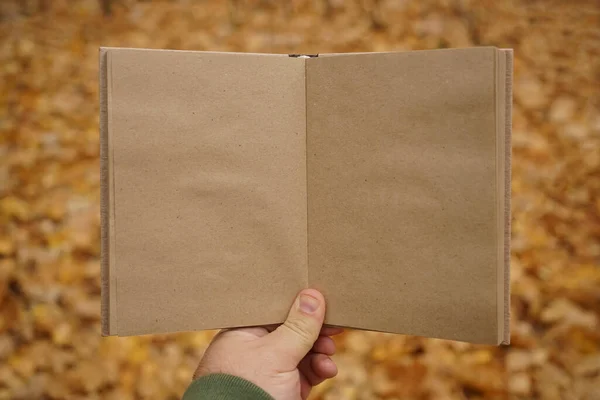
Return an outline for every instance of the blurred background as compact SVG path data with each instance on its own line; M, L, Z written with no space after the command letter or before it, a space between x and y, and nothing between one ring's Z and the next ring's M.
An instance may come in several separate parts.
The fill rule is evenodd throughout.
M370 332L349 331L337 339L339 376L315 388L312 399L600 399L600 2L596 0L547 1L485 0L295 0L165 1L117 0L1 0L0 9L0 399L179 399L189 382L191 374L214 332L121 338L100 337L98 46L288 53L362 52L488 45L515 48L512 208L512 346L493 347Z

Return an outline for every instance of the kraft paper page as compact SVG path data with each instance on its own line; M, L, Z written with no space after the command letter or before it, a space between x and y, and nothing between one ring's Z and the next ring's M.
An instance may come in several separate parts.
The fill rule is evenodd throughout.
M495 48L337 56L307 59L307 126L309 283L324 292L329 304L327 323L360 328L493 344L498 344L497 315L497 249L496 158Z
M303 60L280 56L118 49L109 49L106 61L109 79L107 92L108 124L112 168L111 209L115 223L114 248L110 248L111 295L118 304L108 333L124 335L192 330L282 322L298 290L307 286L306 247L305 89Z

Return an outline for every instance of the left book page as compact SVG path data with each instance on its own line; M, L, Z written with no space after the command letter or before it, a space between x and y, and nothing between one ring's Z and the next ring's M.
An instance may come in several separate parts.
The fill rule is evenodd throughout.
M303 59L291 59L286 55L269 55L103 48L100 53L103 290L103 335L130 335L276 323L283 320L296 293L307 285L307 272L305 66Z

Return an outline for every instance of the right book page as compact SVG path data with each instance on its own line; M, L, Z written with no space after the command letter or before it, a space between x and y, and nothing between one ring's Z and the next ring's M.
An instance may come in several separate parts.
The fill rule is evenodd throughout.
M306 60L308 237L308 284L323 291L328 301L327 324L491 344L506 342L505 244L506 220L505 134L507 97L501 51L493 47L399 53L324 55Z

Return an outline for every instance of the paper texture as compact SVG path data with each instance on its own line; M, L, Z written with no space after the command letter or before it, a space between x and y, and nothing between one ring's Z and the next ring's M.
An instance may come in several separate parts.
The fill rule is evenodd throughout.
M279 322L284 318L297 292L307 285L306 245L305 90L303 60L277 56L111 49L107 56L109 119L108 124L113 170L114 243L110 284L112 293L118 304L110 331L124 335Z
M508 262L510 210L510 114L512 53L492 48L387 53L322 55L312 58L246 54L113 49L101 51L103 235L103 333L125 335L281 323L298 290L311 286L323 291L328 302L327 324L491 344L508 343Z
M340 56L311 59L307 64L308 177L309 209L309 281L324 292L329 304L328 323L344 325L349 320L355 327L494 344L497 340L496 288L497 246L496 221L489 216L496 215L495 70L495 48L478 49Z

